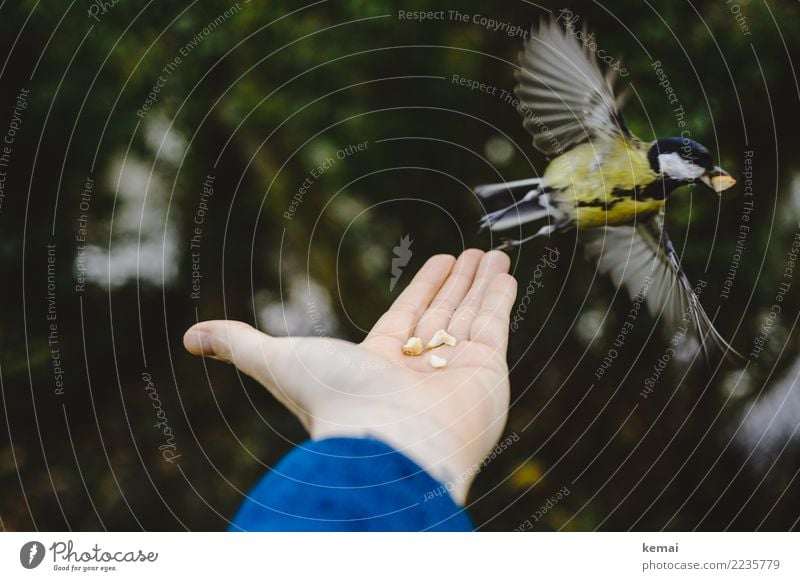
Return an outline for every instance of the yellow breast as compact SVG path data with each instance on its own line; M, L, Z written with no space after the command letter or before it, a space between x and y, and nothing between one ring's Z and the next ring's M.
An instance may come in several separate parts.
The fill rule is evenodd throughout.
M553 192L551 196L552 201L572 217L578 227L594 227L631 223L636 218L641 219L659 211L664 206L664 200L654 199L636 199L634 193L637 188L642 188L658 179L647 158L648 144L621 140L602 140L577 146L552 161L545 171L544 180Z
M636 220L640 220L660 211L664 204L664 200L649 200L639 201L629 198L618 200L612 200L608 202L608 209L601 207L576 207L573 216L576 226L584 228L598 227L608 225L620 225L632 223Z

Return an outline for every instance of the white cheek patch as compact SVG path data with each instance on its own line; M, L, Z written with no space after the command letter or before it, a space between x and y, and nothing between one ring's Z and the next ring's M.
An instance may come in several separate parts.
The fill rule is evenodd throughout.
M672 153L660 154L658 157L660 167L662 173L669 177L680 180L693 180L701 176L706 173L705 169L680 156L678 153L670 152Z

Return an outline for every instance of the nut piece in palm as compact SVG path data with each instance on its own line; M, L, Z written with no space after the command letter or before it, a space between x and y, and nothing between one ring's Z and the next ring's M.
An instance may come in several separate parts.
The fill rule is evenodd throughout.
M448 363L446 359L437 356L432 353L429 361L432 367L439 369L445 367Z
M421 339L418 337L412 337L407 340L407 342L403 345L402 350L405 355L414 356L418 356L424 351Z
M436 332L427 345L425 349L432 349L444 345L455 347L457 343L456 338L448 334L446 330L441 329Z

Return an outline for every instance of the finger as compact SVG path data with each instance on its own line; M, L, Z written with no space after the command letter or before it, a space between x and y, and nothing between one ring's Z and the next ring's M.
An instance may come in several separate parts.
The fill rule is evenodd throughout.
M423 342L427 342L437 330L447 329L451 318L456 309L462 301L471 287L480 263L484 253L476 249L469 249L462 253L455 264L449 277L420 319L413 334L422 338Z
M469 339L471 326L481 307L486 290L492 281L501 274L507 273L510 265L510 259L504 252L492 251L485 254L482 259L476 276L469 291L451 318L448 332L459 340Z
M191 327L185 334L183 339L185 348L192 354L205 357L210 357L233 364L243 372L260 381L266 380L263 371L268 363L267 358L270 352L269 345L273 338L245 323L237 321L217 320L201 322Z
M308 413L295 402L298 394L287 393L283 389L284 385L291 385L290 381L280 381L293 373L290 363L295 355L292 351L291 339L277 339L259 331L246 323L237 321L216 320L201 322L191 327L185 334L183 340L185 348L192 354L205 357L210 357L233 364L241 371L264 385L278 400L298 417L304 425L308 426Z
M500 350L505 353L508 341L510 314L516 299L517 283L513 276L506 274L501 274L492 281L484 296L481 307L470 328L470 341L481 343Z
M404 341L408 339L415 328L419 319L432 300L448 277L455 261L455 257L448 255L437 255L430 258L417 273L409 285L394 302L390 308L378 321L370 332L368 339L378 336L389 336Z

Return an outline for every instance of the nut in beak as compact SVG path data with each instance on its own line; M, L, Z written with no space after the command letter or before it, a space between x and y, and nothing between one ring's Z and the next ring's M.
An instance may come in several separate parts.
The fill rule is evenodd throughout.
M699 178L703 183L714 191L719 194L733 186L737 181L725 171L716 165L714 168Z

